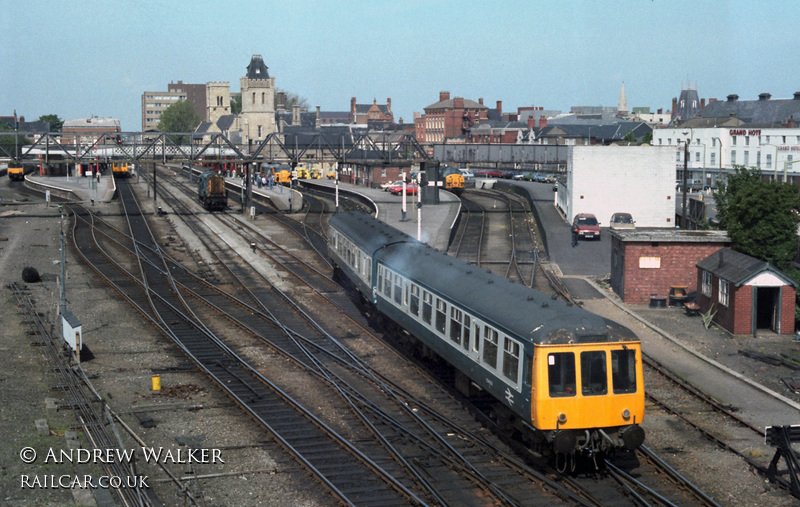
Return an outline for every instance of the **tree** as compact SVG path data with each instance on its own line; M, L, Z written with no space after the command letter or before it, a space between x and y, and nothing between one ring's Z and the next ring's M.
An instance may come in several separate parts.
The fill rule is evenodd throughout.
M182 100L169 105L163 112L158 127L159 131L164 132L193 132L202 120L196 113L192 104L186 100Z
M626 134L623 139L623 140L627 142L636 144L637 143L637 139L635 134L632 129L626 133Z
M242 109L242 93L231 93L230 106L231 114L236 115L240 114Z
M277 92L283 92L285 95L285 102L284 107L286 111L291 111L295 105L299 106L301 110L308 110L308 103L306 99L294 93L288 92L277 88ZM277 111L278 105L277 100L278 94L276 93L274 106Z
M733 174L714 193L717 212L721 228L726 230L735 250L771 263L781 269L787 268L797 253L797 228L800 221L800 189L794 185L775 181L762 179L760 170L738 166Z
M43 122L48 122L50 125L50 132L60 132L62 129L64 121L55 114L50 114L46 115L43 115L39 117L38 121Z

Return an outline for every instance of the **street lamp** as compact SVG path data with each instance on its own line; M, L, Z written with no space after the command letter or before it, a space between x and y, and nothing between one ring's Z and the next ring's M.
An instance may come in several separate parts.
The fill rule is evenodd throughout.
M688 226L687 207L687 179L689 155L689 145L691 141L691 128L689 132L683 132L683 135L690 135L684 142L684 167L682 181L682 208L681 227L686 230Z
M717 189L721 183L722 171L722 157L723 151L722 142L720 137L712 137L712 139L716 139L719 143L719 167L717 181Z

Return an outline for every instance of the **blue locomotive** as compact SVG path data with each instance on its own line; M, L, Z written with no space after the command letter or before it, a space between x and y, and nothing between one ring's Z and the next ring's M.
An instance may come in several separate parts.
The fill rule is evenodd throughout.
M579 308L437 251L390 226L361 212L344 212L330 217L328 250L337 276L344 276L362 296L363 302L416 338L425 352L433 352L456 369L456 387L466 395L478 388L496 399L495 416L504 427L523 437L530 449L544 455L574 456L637 448L644 442L644 430L640 427L645 407L640 341L628 328Z

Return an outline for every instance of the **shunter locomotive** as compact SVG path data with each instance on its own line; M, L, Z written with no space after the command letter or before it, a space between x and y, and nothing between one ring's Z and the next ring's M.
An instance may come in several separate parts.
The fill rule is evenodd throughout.
M199 175L198 184L198 197L204 208L210 211L220 210L224 210L227 205L227 192L225 184L225 180L223 176L214 171L206 171Z
M605 455L617 449L636 449L644 442L644 431L640 426L644 413L644 393L640 341L631 330L619 324L435 250L371 216L358 212L343 212L330 217L329 250L336 275L350 281L372 313L396 324L403 332L396 333L397 340L413 340L426 353L434 353L456 369L456 387L465 394L488 393L495 399L494 418L535 452L575 464L580 456Z

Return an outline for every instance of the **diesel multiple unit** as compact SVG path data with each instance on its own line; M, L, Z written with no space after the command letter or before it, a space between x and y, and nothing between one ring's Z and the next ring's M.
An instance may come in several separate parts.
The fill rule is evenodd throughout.
M364 302L419 341L424 351L433 352L456 369L456 386L467 395L478 388L495 398L497 420L540 453L573 456L608 452L615 449L636 449L644 441L644 431L640 425L645 410L640 341L630 330L618 324L440 252L361 212L347 212L334 215L329 222L329 254L334 262L336 274L345 276L363 296ZM407 334L397 333L399 340Z

